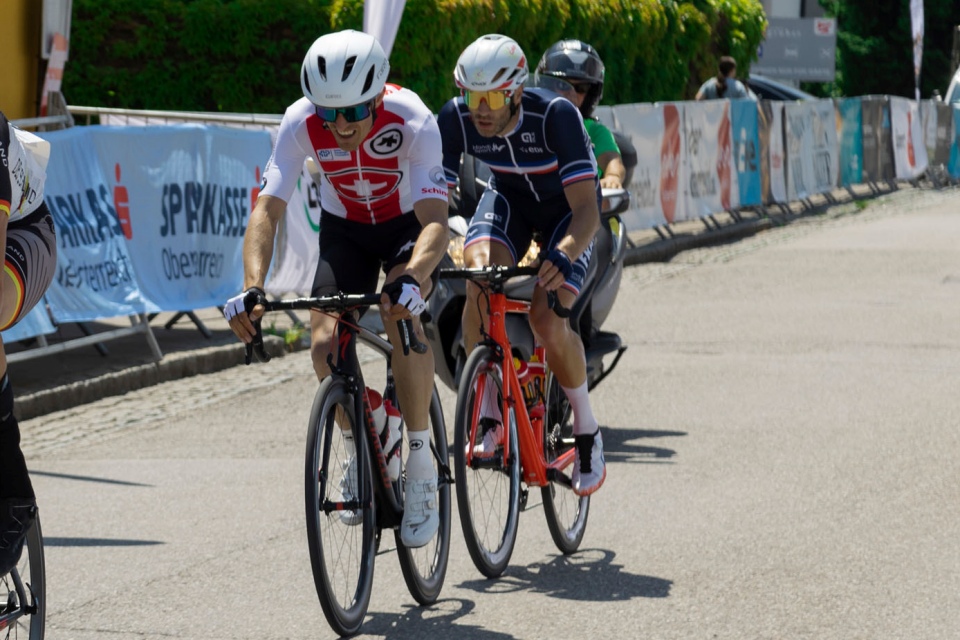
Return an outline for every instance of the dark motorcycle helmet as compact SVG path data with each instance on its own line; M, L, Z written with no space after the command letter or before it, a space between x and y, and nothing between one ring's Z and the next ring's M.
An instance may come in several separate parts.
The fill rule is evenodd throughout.
M601 58L592 46L579 40L559 40L545 51L536 69L537 75L550 76L589 85L589 89L580 108L583 118L589 118L602 98L604 79L604 65Z

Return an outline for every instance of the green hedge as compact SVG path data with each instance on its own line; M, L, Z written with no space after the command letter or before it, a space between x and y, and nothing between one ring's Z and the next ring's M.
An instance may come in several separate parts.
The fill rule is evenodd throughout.
M75 0L70 58L65 73L63 90L69 104L145 109L278 113L300 96L298 74L303 55L314 39L329 31L362 27L363 0ZM515 38L527 53L532 71L547 46L562 38L579 38L596 46L607 67L604 104L690 99L702 80L714 74L719 55L734 55L745 75L767 24L758 0L408 0L391 56L391 80L417 91L434 111L456 92L451 73L461 50L484 33L505 33Z

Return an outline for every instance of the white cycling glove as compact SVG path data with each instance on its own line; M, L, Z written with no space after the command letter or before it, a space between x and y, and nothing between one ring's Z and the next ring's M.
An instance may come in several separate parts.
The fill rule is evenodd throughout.
M392 304L398 304L408 309L413 316L418 316L425 310L426 306L420 292L419 284L413 276L406 275L402 275L394 281L384 286L383 291L389 295Z
M242 312L250 313L256 305L262 303L266 298L265 292L258 287L251 287L251 288L231 298L226 302L223 312L225 318L228 322L237 315Z

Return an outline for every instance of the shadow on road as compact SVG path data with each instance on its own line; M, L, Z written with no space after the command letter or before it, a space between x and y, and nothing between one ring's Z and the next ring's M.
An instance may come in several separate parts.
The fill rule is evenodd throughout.
M602 430L604 449L604 455L607 462L618 462L639 464L648 463L671 463L672 459L676 454L676 450L660 447L645 446L635 442L642 439L653 439L682 436L686 436L687 432L677 431L629 429L603 426Z
M609 602L614 601L627 601L636 598L664 598L669 596L672 581L656 577L633 574L613 562L616 555L613 551L598 549L587 549L570 556L556 556L547 563L534 563L524 567L509 566L503 576L496 580L483 579L463 582L460 587L483 593L507 593L519 591L528 591L566 600Z
M128 486L150 487L151 485L142 483L90 476L86 476L42 471L30 470L30 475L42 476L52 478L71 480L86 482L90 482Z
M165 542L149 540L116 539L75 537L48 537L44 536L43 541L44 547L117 547L140 546L151 546L165 544Z

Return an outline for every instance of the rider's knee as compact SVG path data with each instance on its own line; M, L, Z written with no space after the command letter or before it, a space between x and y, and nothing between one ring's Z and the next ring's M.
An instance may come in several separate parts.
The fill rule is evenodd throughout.
M329 374L330 370L328 362L328 356L330 353L329 344L329 340L313 340L311 346L310 352L314 368L317 373L318 377L322 378Z

